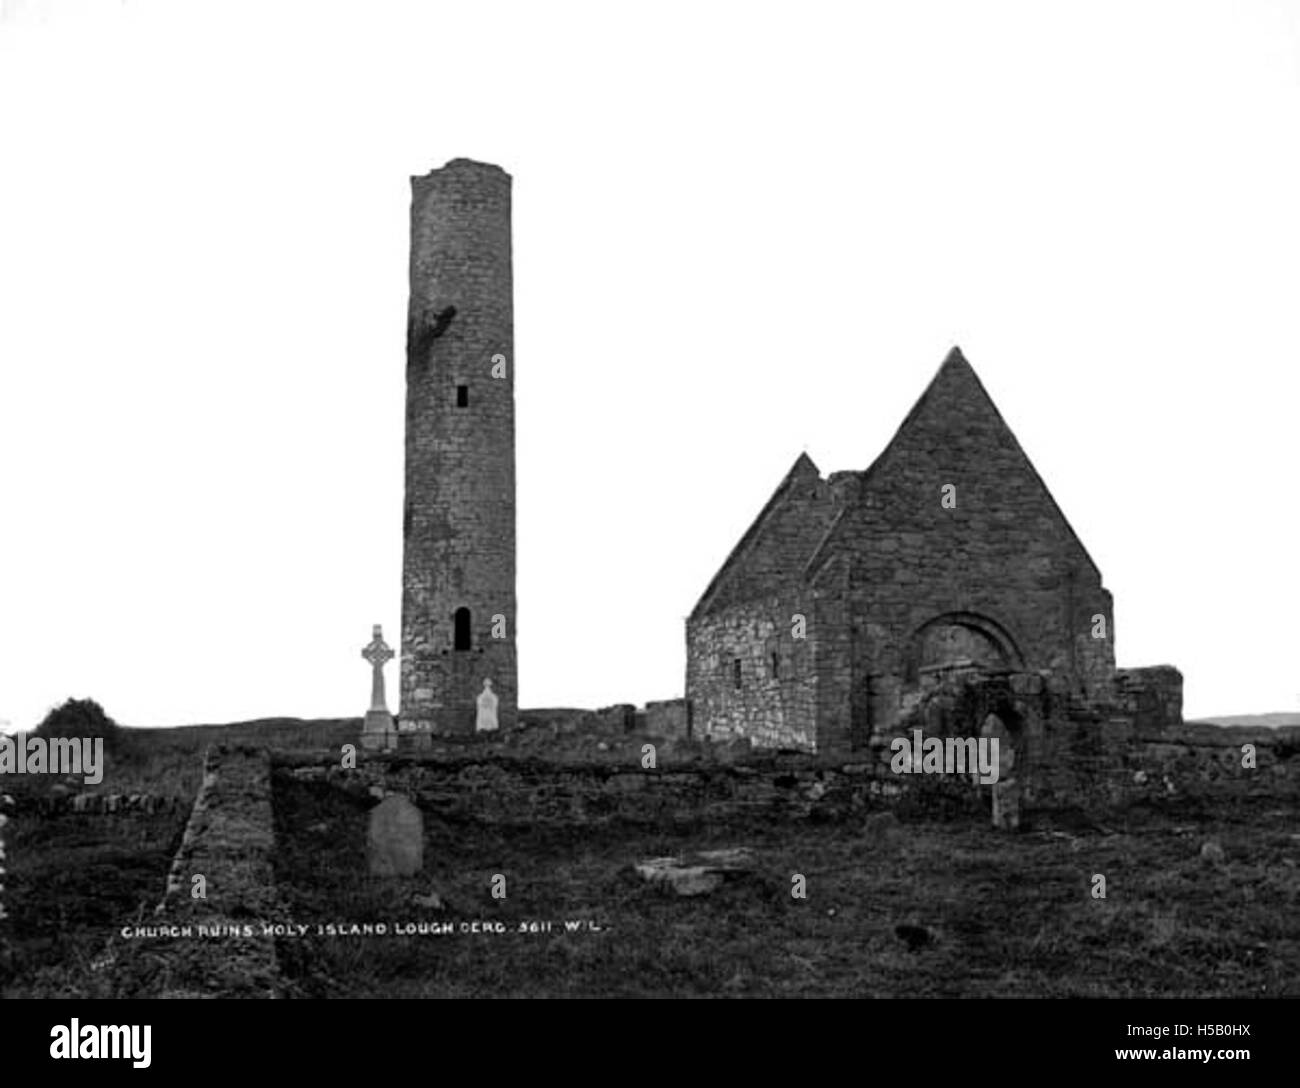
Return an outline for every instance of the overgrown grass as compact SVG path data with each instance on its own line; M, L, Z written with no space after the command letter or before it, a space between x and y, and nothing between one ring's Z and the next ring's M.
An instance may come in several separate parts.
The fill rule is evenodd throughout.
M860 814L842 823L780 821L697 824L498 827L426 817L425 872L419 879L375 880L366 874L366 802L328 786L283 775L275 777L276 886L287 913L281 920L308 924L477 920L505 923L509 933L281 939L278 960L292 992L306 996L664 996L930 996L1300 996L1300 840L1294 837L1294 803L1280 778L1272 795L1220 787L1104 810L1030 814L1022 834L996 834L975 817L939 819L934 808L900 806L898 829L864 833ZM166 987L165 974L113 977L113 934L142 919L159 899L187 810L158 815L68 816L14 821L6 830L7 901L17 954L0 995L111 996L130 980L133 993ZM98 791L195 795L207 744L217 741L282 749L336 747L356 741L361 722L277 720L171 730L126 730ZM704 897L687 899L645 884L630 870L634 861L678 851L736 845L754 848L756 870ZM530 731L507 746L514 756L625 761L637 737L568 737L549 729ZM6 776L0 791L48 790L62 783L54 776ZM1224 845L1225 862L1203 862L1199 846L1211 836ZM929 938L913 952L897 927L912 926ZM789 895L794 874L806 877L807 899ZM415 902L433 891L448 905L441 911ZM601 929L564 932L565 921L594 922ZM1106 899L1090 895L1095 874L1106 877ZM506 877L506 899L490 894L494 875ZM528 932L528 922L553 923L551 933ZM149 953L166 967L166 944Z
M115 996L112 966L114 936L123 925L152 920L151 910L163 895L168 870L203 775L203 753L212 743L242 744L281 749L337 747L357 740L361 719L318 720L266 719L228 725L205 725L167 729L119 728L100 783L89 785L81 779L47 774L0 774L0 792L22 799L52 792L149 793L180 798L175 810L150 816L138 813L111 815L68 814L14 819L5 827L6 867L4 899L8 912L9 952L0 959L0 996Z
M152 815L136 814L109 816L66 815L11 821L6 828L5 901L10 917L11 960L0 967L0 995L7 996L77 996L98 991L104 964L101 957L114 933L122 926L143 920L162 896L169 864L182 834L187 811Z
M1110 812L1097 822L1116 831L1062 831L1041 820L1037 830L1010 837L971 822L903 822L893 836L864 836L857 825L760 824L650 832L626 826L503 829L426 819L426 876L375 881L366 874L363 805L325 787L284 778L277 781L277 881L291 917L300 922L501 921L510 933L282 940L280 963L301 994L315 996L618 996L689 995L808 996L1236 996L1300 994L1300 937L1293 923L1300 883L1287 815L1264 805L1186 826L1180 812ZM757 851L758 871L703 897L686 899L643 883L630 869L634 861L680 850L745 844ZM518 933L520 922L595 920L601 932ZM1199 844L1212 834L1224 844L1228 861L1218 866L1201 862ZM896 933L898 925L922 927L931 939L915 952ZM435 891L450 907L442 912L415 905L412 897ZM1106 876L1106 899L1091 897L1093 874ZM806 877L807 899L790 896L794 874ZM506 899L492 898L491 879L506 876Z
M53 789L120 794L155 793L193 800L202 777L202 762L205 751L212 744L245 745L280 750L331 748L338 751L344 743L358 743L362 719L333 719L311 720L277 718L222 725L200 725L170 728L119 728L113 751L105 753L106 768L102 782L90 786L81 779L45 774L0 774L0 791L16 796L44 792Z

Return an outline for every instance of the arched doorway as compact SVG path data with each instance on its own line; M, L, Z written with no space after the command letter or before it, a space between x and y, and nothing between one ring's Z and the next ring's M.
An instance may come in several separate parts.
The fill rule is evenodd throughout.
M922 674L956 668L972 668L988 672L1001 672L1024 669L1023 658L1010 635L1001 625L987 617L972 613L952 612L935 616L917 629L911 640L907 661L907 679L914 684Z

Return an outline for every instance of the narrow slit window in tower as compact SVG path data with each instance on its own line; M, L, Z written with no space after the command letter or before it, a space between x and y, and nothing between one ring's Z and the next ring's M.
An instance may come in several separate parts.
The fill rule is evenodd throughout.
M461 606L454 614L454 650L459 651L469 651L471 647L471 614L469 609Z
M469 398L467 385L457 385L457 407L462 408L468 407Z
M779 656L778 652L774 651L771 654L771 675L773 679L779 679Z
M740 657L733 659L733 684L736 689L740 689L742 682L742 663Z

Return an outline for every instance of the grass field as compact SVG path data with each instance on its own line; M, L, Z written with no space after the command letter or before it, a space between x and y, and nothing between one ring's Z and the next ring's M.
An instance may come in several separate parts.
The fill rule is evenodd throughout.
M1100 828L1083 819L1062 819L1012 837L967 822L900 822L892 832L864 833L861 825L735 825L668 834L632 827L497 830L427 822L426 879L373 881L365 875L364 819L348 800L314 785L287 780L278 786L278 884L292 920L306 923L477 920L506 923L508 933L282 940L280 963L297 991L308 996L660 995L813 996L1205 996L1300 995L1300 932L1294 921L1300 887L1300 842L1290 836L1291 814L1261 804L1232 807L1223 818L1208 818L1200 806L1108 813ZM759 861L755 872L700 898L683 898L642 882L629 868L636 861L682 849L750 845ZM529 922L595 921L601 931L529 933ZM1224 845L1224 863L1202 862L1199 846L1211 834ZM416 906L412 897L435 891L450 907L442 912ZM914 952L896 929L911 925L931 936ZM507 897L494 900L489 883L496 872L507 876ZM1090 896L1094 873L1107 876L1106 900ZM806 876L807 899L790 895L795 873Z
M6 829L5 902L10 916L10 947L6 962L0 964L0 996L79 996L103 991L103 955L113 934L123 925L143 920L161 897L171 857L178 844L188 812L179 810L157 815L82 816L72 814L11 822Z
M375 880L366 875L366 802L320 783L275 776L276 893L290 923L452 923L454 933L408 936L283 938L277 958L289 993L305 997L513 995L932 996L1300 996L1300 844L1293 797L1186 791L1151 805L1087 813L1030 813L1019 835L997 834L976 818L945 820L900 812L899 823L739 822L706 826L624 824L506 828L427 817L423 878ZM120 978L115 936L120 926L150 920L187 815L183 807L163 815L71 815L13 821L5 831L10 954L0 966L0 996L102 996L141 991L141 978ZM131 734L96 790L194 796L205 746L215 739L285 748L335 746L355 738L358 722L307 723L287 720ZM686 899L640 881L630 867L639 860L685 850L744 845L754 850L755 868L706 896ZM9 777L0 791L56 788L54 776ZM507 933L461 933L460 922L504 924ZM1201 858L1201 844L1212 837L1223 845L1224 859ZM807 899L790 896L794 873L806 877ZM1106 876L1106 899L1091 896L1093 874ZM493 875L506 876L506 898L490 895ZM589 756L609 759L617 742ZM570 753L595 748L589 737Z
M151 793L175 797L182 803L172 812L107 816L71 814L14 820L5 828L4 899L9 915L7 949L0 949L0 997L110 995L114 992L104 953L122 925L146 921L164 892L166 877L202 776L203 754L211 743L248 743L288 749L354 741L360 729L360 719L314 721L266 719L228 725L205 725L168 729L124 728L106 762L103 780L95 785L52 775L0 775L0 792L21 799L52 792Z

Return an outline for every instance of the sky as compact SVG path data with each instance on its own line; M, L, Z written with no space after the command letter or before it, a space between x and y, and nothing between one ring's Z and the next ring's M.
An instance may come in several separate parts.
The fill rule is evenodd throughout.
M1113 596L1119 665L1175 664L1184 671L1186 716L1300 710L1295 412L1300 354L1300 4L1263 0L1022 3L289 3L0 0L0 727L28 728L66 697L95 697L121 724L156 725L363 714L371 682L361 651L375 622L399 642L409 179L460 156L501 164L513 177L518 519L518 645L521 706L600 706L683 694L684 617L801 450L824 471L865 468L883 448L952 345L959 344L1098 565Z

